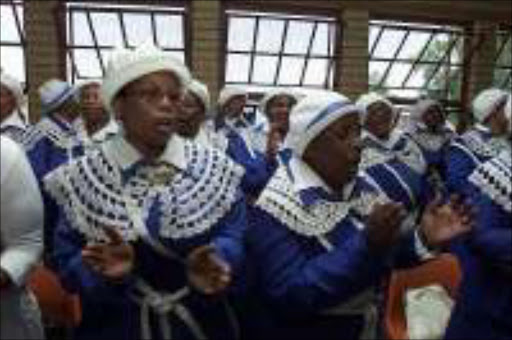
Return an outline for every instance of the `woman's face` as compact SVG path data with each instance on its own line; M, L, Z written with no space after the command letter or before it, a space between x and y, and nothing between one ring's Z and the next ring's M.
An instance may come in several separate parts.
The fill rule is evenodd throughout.
M380 139L387 140L389 137L395 125L395 116L391 107L383 102L379 101L372 104L368 107L368 111L365 123L365 129L371 133L376 137Z
M426 112L422 115L422 120L429 130L434 131L438 130L440 128L444 125L445 121L445 117L439 106L433 105L428 108Z
M293 105L293 100L288 96L282 95L273 98L267 105L267 115L269 122L275 126L280 133L284 136L286 135L289 129L289 116L291 109Z
M345 185L349 182L357 175L359 162L361 157L361 133L360 118L358 112L351 112L340 118L331 124L308 145L304 153L303 158L306 163L336 192L341 193Z
M15 110L16 106L16 99L12 93L8 88L4 86L0 86L0 121L3 121Z
M200 128L206 117L205 109L202 103L198 97L191 92L187 92L184 97L183 102L182 108L179 112L177 119L177 133L184 137L191 138L196 136Z

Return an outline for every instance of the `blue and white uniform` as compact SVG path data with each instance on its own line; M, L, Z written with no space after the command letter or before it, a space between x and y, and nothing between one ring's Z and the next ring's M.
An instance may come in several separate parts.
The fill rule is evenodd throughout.
M153 163L144 162L141 155L121 135L104 143L97 149L50 174L45 180L46 187L59 206L59 217L54 252L58 271L65 288L81 295L84 321L76 331L77 338L167 339L171 337L179 339L234 338L235 329L231 311L222 296L210 297L197 293L188 284L184 263L187 254L197 246L213 244L219 255L230 265L235 276L243 259L243 237L246 225L245 204L239 188L243 170L217 150L205 148L176 136L172 137L162 155ZM115 283L109 282L84 264L80 253L85 244L106 241L103 226L110 226L119 231L123 238L134 245L136 261L134 270L124 281Z

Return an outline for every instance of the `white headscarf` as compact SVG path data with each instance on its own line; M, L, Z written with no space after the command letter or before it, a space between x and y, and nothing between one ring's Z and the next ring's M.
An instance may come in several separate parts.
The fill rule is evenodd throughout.
M291 150L297 155L301 156L311 141L328 127L332 123L345 115L354 111L360 113L360 108L352 103L348 98L338 93L326 92L320 95L310 96L303 99L292 109L290 116L290 122L289 131L284 141L284 148Z
M507 93L501 89L491 88L492 89L487 89L479 93L472 103L474 116L478 123L483 123L494 111L498 106L506 100Z
M169 71L177 77L183 87L186 88L191 80L191 76L187 67L180 60L165 53L160 49L151 43L145 43L133 50L122 48L117 49L113 54L108 64L102 86L102 96L106 109L111 112L113 111L112 102L121 89L129 83L148 74L159 71Z
M262 99L259 106L259 110L266 115L267 113L268 108L267 107L270 102L275 98L282 96L289 97L293 99L297 102L299 101L301 97L300 98L299 94L292 90L284 88L277 88L272 90L268 91Z
M219 95L218 102L219 108L222 110L223 107L233 98L237 96L243 96L247 98L248 98L248 94L246 90L240 87L232 86L225 86L221 91Z
M205 84L196 79L193 79L189 84L187 88L188 91L192 93L199 98L205 109L205 112L208 113L210 109L210 97L209 93L208 88Z
M365 123L368 115L368 110L370 106L378 102L382 102L390 108L395 116L395 118L398 113L393 104L386 98L375 92L370 92L359 97L359 98L355 104L359 106L362 113L361 120L363 124Z

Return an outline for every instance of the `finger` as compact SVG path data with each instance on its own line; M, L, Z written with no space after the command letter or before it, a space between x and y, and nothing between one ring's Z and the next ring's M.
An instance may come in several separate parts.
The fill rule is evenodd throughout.
M117 245L118 244L120 244L124 242L124 240L120 233L113 227L111 226L104 226L103 228L105 232L105 233L109 239L109 243Z

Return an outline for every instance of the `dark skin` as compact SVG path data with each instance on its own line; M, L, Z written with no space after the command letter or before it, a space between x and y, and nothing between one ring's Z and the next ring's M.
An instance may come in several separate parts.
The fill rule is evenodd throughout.
M206 118L206 111L204 106L201 101L196 95L191 92L189 92L184 95L182 110L180 110L180 113L177 118L177 131L181 136L189 138L194 138L198 133L202 124Z
M371 133L376 137L383 140L387 140L389 137L395 125L395 117L391 107L383 102L379 101L372 104L368 107L368 112L364 128Z
M427 110L422 116L422 120L425 125L430 132L437 132L444 125L445 121L445 116L442 108L436 105L431 105Z
M491 132L492 136L497 137L506 135L508 132L508 120L505 114L506 99L505 99L497 105L495 109L484 122L484 125L488 126Z
M345 185L354 179L357 173L360 156L360 127L358 114L354 112L341 117L329 126L308 145L303 155L303 159L325 182L333 191L335 195L341 197ZM423 215L420 227L421 234L424 238L424 242L430 247L437 247L445 244L453 238L468 232L471 228L471 213L468 208L457 199L452 197L451 202L441 205L439 199L430 204ZM367 221L366 233L369 245L373 251L382 252L392 246L398 239L401 224L406 214L402 204L391 202L384 204L376 204L373 209Z
M92 135L103 127L108 123L109 119L108 113L106 111L103 106L100 95L100 84L90 84L83 87L80 92L80 102L82 115L84 119L85 123L85 127L89 135Z
M2 122L12 114L16 107L16 101L15 97L12 93L8 88L4 86L0 86L0 122Z
M122 121L127 140L150 162L154 160L163 152L169 139L176 129L176 117L182 109L182 87L178 80L172 73L165 71L151 73L129 84L115 99L114 105L117 116ZM109 280L116 282L121 280L132 272L136 255L132 245L124 240L115 228L105 226L105 233L109 239L107 243L87 245L82 249L82 256L85 263L93 270ZM228 264L218 256L213 246L209 245L202 245L191 251L184 261L189 281L194 288L205 294L216 294L226 289L231 280L231 270Z
M72 98L70 98L60 106L54 110L51 114L61 119L70 123L72 123L79 116L80 112L80 108L78 103Z
M244 111L244 108L246 104L247 100L246 96L242 95L238 95L231 98L222 108L223 115L227 118L232 119L240 117Z
M283 141L289 130L289 115L292 107L296 104L296 100L290 96L283 95L272 98L267 105L267 109L266 111L268 119L270 123L270 129L267 144L267 155L270 159L274 158L279 148L279 144Z

